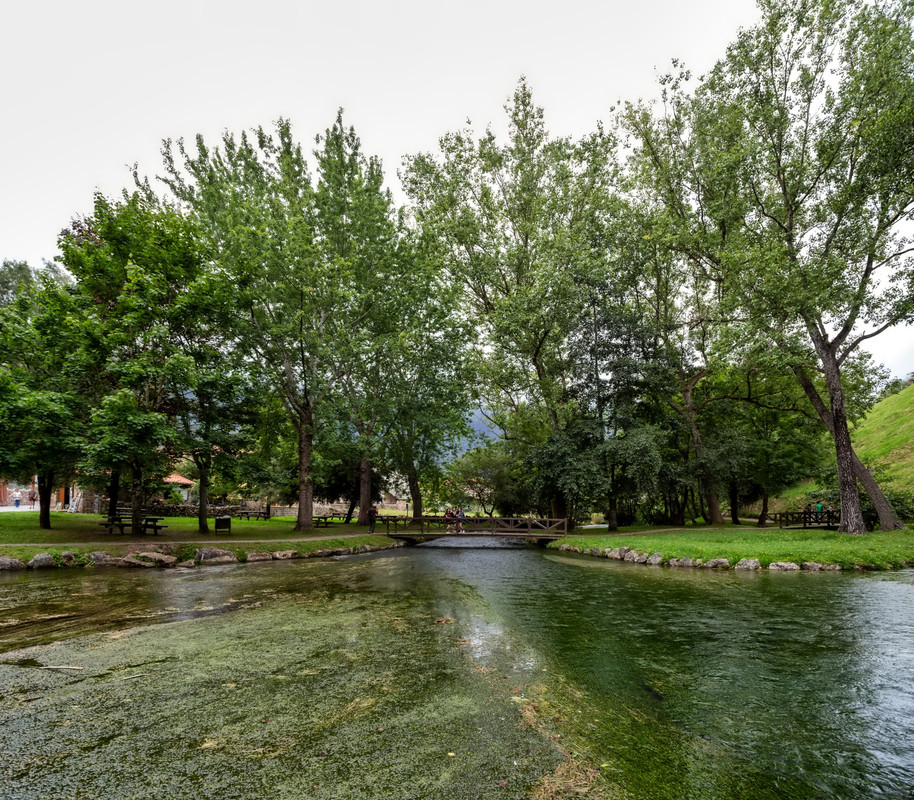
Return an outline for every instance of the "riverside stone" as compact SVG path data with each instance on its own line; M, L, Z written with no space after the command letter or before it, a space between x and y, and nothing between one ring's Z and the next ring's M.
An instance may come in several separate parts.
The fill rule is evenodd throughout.
M269 561L273 559L273 554L269 552L248 552L246 558L247 562L252 562Z
M630 548L622 546L614 549L609 553L608 557L619 560L623 560L625 555L630 549Z
M803 562L800 566L801 570L808 571L818 571L822 570L823 566L820 562Z
M761 565L759 559L755 558L744 558L739 561L735 567L736 570L761 570Z
M645 563L649 565L661 565L663 562L663 558L662 554L658 552L652 554L647 558Z
M669 566L682 567L690 567L697 566L696 562L690 557L683 557L671 559L668 563Z
M121 559L121 564L125 566L141 568L155 568L156 564L149 561L142 560L132 555L128 555Z
M272 553L272 558L278 560L283 560L297 558L299 557L297 552L294 550L286 550L282 551L276 551Z
M772 562L769 566L769 571L797 571L801 568L795 562Z
M635 562L638 556L638 552L634 550L628 550L624 555L622 560L628 562Z
M124 562L123 558L113 556L104 551L92 551L89 555L89 557L96 566L127 566Z
M702 564L702 568L711 569L717 568L718 569L729 569L730 563L727 558L714 558Z
M178 559L176 557L156 552L143 552L136 555L139 558L146 559L165 567L173 567L178 563Z
M214 565L230 563L238 563L237 557L229 551L223 549L207 547L197 549L195 556L195 560L197 564L206 565Z
M0 556L0 570L13 570L26 569L27 567L26 563L18 559L5 556Z
M78 556L72 551L63 551L61 554L61 561L62 565L67 566L79 566Z
M27 564L28 568L32 569L57 567L57 565L52 555L45 553L38 553Z

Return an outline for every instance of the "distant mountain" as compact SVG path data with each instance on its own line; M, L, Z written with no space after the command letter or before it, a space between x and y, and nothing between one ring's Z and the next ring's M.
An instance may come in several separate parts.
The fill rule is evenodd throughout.
M884 471L884 482L899 491L914 492L914 384L900 391L878 402L852 432L854 448L863 460L869 464L878 464Z

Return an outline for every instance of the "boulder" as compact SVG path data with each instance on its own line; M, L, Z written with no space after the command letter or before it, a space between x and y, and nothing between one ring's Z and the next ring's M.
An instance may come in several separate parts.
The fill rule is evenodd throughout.
M63 551L61 554L61 564L68 567L79 566L79 561L77 555L71 551Z
M622 560L628 562L635 562L638 556L639 555L637 551L629 549L624 555Z
M123 566L126 566L140 568L155 568L156 564L153 562L142 560L132 555L128 555L121 560Z
M639 553L634 560L636 564L637 563L643 564L647 562L648 558L649 557L647 553Z
M744 558L739 561L735 567L736 570L761 570L761 565L759 559L755 558Z
M674 558L669 560L668 565L676 567L692 567L696 565L691 557L683 557L679 558Z
M800 569L806 571L818 571L822 570L823 565L818 562L804 562L800 565Z
M663 562L663 558L662 554L658 552L652 554L647 558L645 563L649 565L661 565Z
M272 553L272 558L278 560L294 559L299 557L297 551L293 550L284 550L282 551L276 551Z
M730 569L730 563L727 558L714 558L702 564L702 568L709 569Z
M197 549L195 556L195 562L200 565L214 565L232 563L238 563L237 557L229 551L218 548L206 547Z
M183 568L191 568L196 567L196 562L192 558L187 560L181 561L176 564L176 567Z
M32 569L56 567L57 565L52 555L45 553L41 553L35 555L27 564L28 568Z
M822 571L840 571L844 568L840 565L836 564L822 564Z
M800 569L799 565L793 562L772 562L769 566L769 571L797 571Z
M248 562L272 561L274 555L269 552L248 552L246 558L247 563Z
M150 561L164 567L173 567L178 563L178 559L173 556L157 552L143 552L136 555L138 558Z
M0 570L13 570L26 569L27 567L26 563L18 559L5 556L0 556Z
M625 555L631 548L625 547L618 547L611 551L608 555L609 558L620 560L624 559Z
M113 556L104 551L94 551L89 553L89 557L96 566L127 566L124 562L123 558Z

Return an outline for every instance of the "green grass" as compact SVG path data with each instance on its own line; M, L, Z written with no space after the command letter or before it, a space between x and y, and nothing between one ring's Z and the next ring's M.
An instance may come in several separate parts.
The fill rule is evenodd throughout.
M856 426L852 434L855 449L860 457L869 463L879 464L885 471L886 483L896 489L903 491L914 491L914 384L900 392L886 398L875 405L863 421Z
M760 529L749 526L731 526L706 529L679 530L672 532L654 532L630 536L572 536L549 545L554 548L565 543L584 549L626 546L643 553L661 553L665 559L686 557L708 559L725 557L734 565L743 558L758 558L764 567L775 561L790 561L800 564L807 560L850 568L860 565L882 569L914 565L914 533L911 529L854 536L828 531L788 529Z
M318 550L354 547L364 544L374 546L390 546L394 541L382 534L368 535L367 527L353 524L316 528L310 535L294 531L294 517L279 517L266 521L232 521L232 533L215 535L211 520L209 534L197 534L197 518L182 517L166 518L167 530L160 534L135 536L107 533L101 525L103 516L70 514L63 512L51 512L52 530L40 530L38 512L0 513L0 555L28 561L36 554L46 552L57 558L65 551L73 552L83 561L91 551L102 550L114 556L121 556L144 549L168 551L182 559L192 558L197 547L204 542L217 542L219 547L233 552L243 561L248 552L271 552L277 550L296 550L301 556ZM348 534L344 539L339 533ZM253 541L266 539L275 541Z
M337 524L327 528L315 528L309 535L294 531L295 518L291 517L277 517L264 521L232 519L232 534L215 534L213 519L209 521L210 532L204 535L197 532L197 519L189 517L170 517L163 520L168 529L154 536L110 534L101 526L104 516L51 512L51 530L39 529L38 511L0 513L0 544L34 543L39 544L102 542L167 542L193 540L214 540L247 541L254 539L300 539L306 536L337 536L341 533L352 534L367 534L367 526Z

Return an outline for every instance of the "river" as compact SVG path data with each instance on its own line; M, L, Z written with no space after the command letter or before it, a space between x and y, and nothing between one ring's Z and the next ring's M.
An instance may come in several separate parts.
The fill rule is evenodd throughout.
M445 800L573 796L659 799L912 798L914 792L914 572L846 573L746 573L648 567L484 541L444 540L366 556L167 571L79 570L7 574L0 579L0 799L223 798L441 798Z

